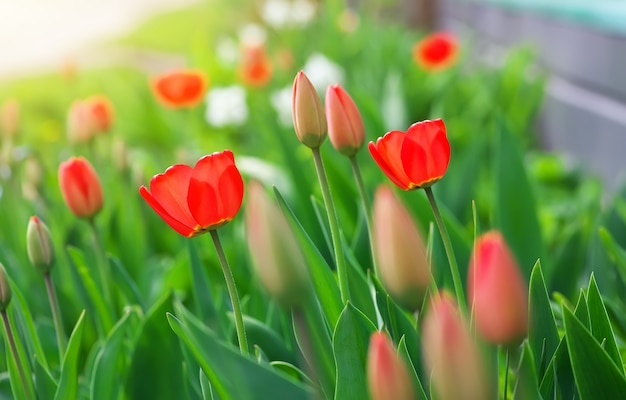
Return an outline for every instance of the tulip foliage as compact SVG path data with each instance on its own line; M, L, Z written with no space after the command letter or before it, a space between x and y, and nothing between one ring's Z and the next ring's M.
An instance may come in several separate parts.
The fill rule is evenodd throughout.
M272 0L274 8L243 2L212 2L170 16L176 32L150 26L121 42L183 52L186 65L137 71L120 68L66 71L42 89L44 78L0 88L0 331L0 398L31 399L511 399L620 399L626 392L626 298L626 192L607 193L593 176L536 147L532 121L538 109L543 81L534 71L528 51L514 50L498 68L479 64L477 51L449 31L426 36L370 18L366 4L358 14L337 1L319 2ZM250 15L257 15L264 23L233 32ZM160 38L143 43L145 33ZM282 3L282 15L271 13Z

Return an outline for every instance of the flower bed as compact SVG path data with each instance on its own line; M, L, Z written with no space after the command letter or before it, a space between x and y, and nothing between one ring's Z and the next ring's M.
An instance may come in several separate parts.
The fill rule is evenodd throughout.
M0 119L3 144L0 220L0 303L6 359L0 360L0 394L8 398L53 398L388 399L538 397L618 398L626 389L623 363L625 259L623 197L604 205L600 182L537 148L532 125L542 97L543 77L531 74L533 59L525 50L512 51L498 68L477 63L464 39L448 34L421 35L342 8L339 2L320 4L273 0L290 17L283 20L247 3L199 5L177 29L186 63L175 68L87 70L9 85L0 91L16 97L3 103ZM231 27L245 24L255 20L237 35Z

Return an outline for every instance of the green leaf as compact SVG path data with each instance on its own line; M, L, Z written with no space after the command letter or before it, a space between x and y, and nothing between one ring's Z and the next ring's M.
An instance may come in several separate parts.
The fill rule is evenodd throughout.
M53 399L58 387L57 383L46 368L41 364L37 358L35 360L35 381L37 397L40 399Z
M67 249L71 260L78 272L82 280L82 282L97 315L91 317L95 317L96 325L100 327L100 335L103 336L113 327L113 318L111 313L111 309L107 307L102 292L96 283L93 278L94 271L93 270L94 266L89 266L84 257L83 253L79 249L69 246Z
M8 370L12 393L14 398L19 399L33 399L35 395L35 388L32 379L27 378L32 376L29 359L18 329L17 330L15 321L17 314L15 307L9 307L3 315L3 319L6 316L9 328L12 333L17 353L27 380L23 383L13 352L10 350L10 346L6 332L7 325L3 323L4 343L4 349L6 349L6 362Z
M199 369L199 377L203 400L214 400L214 398L211 385L206 375L202 369Z
M623 373L619 371L610 357L580 320L573 315L568 309L563 308L564 322L569 354L574 375L581 400L610 399L617 399L622 398L626 392L626 380Z
M568 233L555 255L553 268L550 274L546 279L551 292L560 292L569 298L573 297L578 289L579 283L579 279L587 261L586 256L588 249L587 243L585 242L586 234L583 227L578 226L570 233Z
M624 284L626 284L626 252L616 241L610 232L604 227L600 227L598 230L599 237L605 249L608 254L611 261L615 263L620 276Z
M553 357L547 367L539 387L542 397L546 399L555 398L572 399L576 391L576 386L570 362L567 343L564 335L561 340Z
M333 347L337 368L337 374L335 396L335 400L348 399L368 399L367 381L366 372L367 353L371 334L377 330L362 312L357 309L348 302L340 316L333 337Z
M349 267L348 278L350 290L350 294L355 307L362 311L371 321L376 321L376 310L366 275L365 275L361 266L349 246L343 240L344 249L344 253Z
M611 326L607 311L604 305L603 301L593 274L592 273L587 292L587 303L589 310L590 323L591 331L596 340L600 343L609 356L613 361L618 369L623 373L624 372L622 359L615 340L615 336Z
M133 354L125 389L127 398L173 399L180 396L184 391L183 381L184 377L181 366L183 361L181 351L176 336L172 335L165 315L171 308L171 293L166 293L152 307L135 333L137 340Z
M498 122L498 141L495 149L496 193L494 223L500 229L517 258L524 276L528 279L535 261L540 258L545 261L540 227L537 216L536 203L532 188L527 177L521 151L514 138L501 117Z
M547 365L552 358L558 346L560 341L555 319L550 302L543 277L540 261L538 259L530 276L529 299L529 330L528 334L529 344L533 354L535 363L535 368L539 377L543 377L543 374Z
M126 352L122 350L123 340L132 333L133 323L139 323L140 313L136 308L127 308L126 312L113 328L100 349L96 358L93 372L91 377L90 392L91 399L95 400L118 399L121 386L120 384L123 380L127 371L127 367L130 361Z
M80 316L72 333L68 342L68 346L64 357L61 369L61 373L57 390L54 399L56 400L73 399L77 398L78 390L78 380L79 376L78 359L80 351L82 335L84 329L85 311L83 311Z
M288 362L294 364L298 363L293 353L287 349L282 338L269 327L256 319L244 314L243 319L247 338L250 346L254 345L259 346L267 357L269 361L275 361L279 360ZM234 321L234 317L232 313L228 316Z
M538 384L537 373L535 367L535 362L533 359L533 353L528 342L524 342L522 349L522 355L519 363L516 383L513 396L515 400L520 399L529 399L527 400L541 399L541 396L538 390Z
M426 394L423 386L417 373L414 365L409 353L406 343L406 338L407 337L403 336L398 343L398 347L397 351L407 365L410 374L413 381L414 387L416 390L418 400L429 400Z
M294 332L298 346L315 375L313 379L319 382L321 389L324 393L326 398L330 398L335 390L336 368L333 353L333 349L330 334L326 327L326 323L320 307L317 301L313 296L309 296L299 309L294 309L292 315Z
M303 381L312 386L314 384L307 375L301 370L293 364L282 361L273 361L269 364L273 367L283 372L297 381Z
M26 333L24 337L29 354L33 354L47 371L49 368L37 331L35 327L34 320L24 297L17 284L9 277L9 281L13 295L12 300L12 304L16 305L20 312L15 315L19 323L21 323L22 327Z
M187 240L188 244L190 264L192 280L192 291L194 299L196 314L212 329L219 334L222 333L215 305L211 293L211 289L208 277L200 259L196 245L194 240Z
M579 296L575 307L574 314L579 321L588 329L590 328L589 312L585 295L583 290L581 289L579 293Z
M140 306L142 311L146 311L146 305L145 305L139 290L136 284L128 273L126 269L119 259L107 253L107 258L110 268L112 278L115 283L115 288L121 291L126 300L127 304L136 304Z
M310 273L315 291L326 316L331 326L335 325L341 312L342 304L337 282L330 267L318 249L308 235L289 206L285 201L278 189L274 187L274 193L277 200L290 225L307 260L310 268Z
M184 323L168 312L167 319L172 329L183 343L190 349L203 369L207 374L211 383L221 400L236 399L243 399L258 400L271 398L298 399L307 399L311 394L310 390L277 372L267 365L259 364L251 358L242 355L230 345L222 342L209 330L201 325L197 320L193 323Z

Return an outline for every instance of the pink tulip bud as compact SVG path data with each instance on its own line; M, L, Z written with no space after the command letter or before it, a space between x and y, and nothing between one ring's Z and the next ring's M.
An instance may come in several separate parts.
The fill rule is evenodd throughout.
M68 111L67 120L67 130L68 140L73 143L87 142L94 138L96 135L108 132L111 128L113 121L113 109L109 100L105 96L98 95L82 100L77 100L73 102Z
M285 217L274 200L269 198L260 182L252 181L247 186L246 222L247 240L253 264L266 290L287 308L296 305L302 301L309 287L308 275L305 259Z
M421 344L426 371L430 373L433 386L440 400L483 400L492 398L490 392L480 351L473 339L467 326L461 315L453 298L447 292L433 296L429 309L422 324L422 337Z
M99 212L103 204L103 194L101 184L98 175L90 163L85 159L81 157L72 157L67 161L60 164L59 171L59 181L61 192L66 203L72 212L78 217L90 219Z
M382 282L393 298L402 306L412 311L418 310L421 306L430 278L430 270L422 237L413 220L412 216L397 197L390 187L381 184L375 194L373 216L374 244L377 256Z
M325 103L326 115L328 123L328 134L333 147L339 152L349 157L353 157L362 145L365 139L365 128L359 111L355 103L346 91L339 85L332 85L327 88Z
M528 327L528 304L527 287L514 257L508 247L502 235L496 231L490 231L479 237L475 244L468 273L468 290L469 300L473 307L477 329L486 340L495 344L507 344L521 339L526 335Z
M302 143L308 147L313 148L319 147L326 138L327 130L327 124L321 100L314 87L304 72L300 71L296 76L293 86L292 104L294 128L298 138Z
M0 108L0 134L4 138L10 138L16 135L19 129L20 112L19 105L16 100L11 99L4 102Z
M370 395L372 400L411 400L415 398L415 391L406 364L396 352L385 333L381 332L375 332L370 339L368 354L367 370Z

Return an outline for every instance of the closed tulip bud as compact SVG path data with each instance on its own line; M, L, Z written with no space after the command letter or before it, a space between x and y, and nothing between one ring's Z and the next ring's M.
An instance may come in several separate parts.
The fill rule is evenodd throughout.
M0 263L0 312L4 312L7 308L11 300L12 292L9 283L7 274L4 266Z
M40 220L37 216L32 216L29 221L27 229L27 250L29 259L32 265L45 274L49 273L55 261L55 254L50 232L44 222Z
M370 396L372 400L411 400L415 398L415 391L406 364L396 352L385 333L381 332L375 332L370 339L368 354L367 369L368 380Z
M6 100L0 108L0 134L4 138L11 138L15 136L19 129L19 118L20 113L19 104L14 100Z
M326 116L328 123L328 134L333 147L342 154L351 157L355 155L362 145L365 139L365 128L359 111L355 103L346 91L339 85L332 85L327 88L325 103Z
M309 286L306 263L303 255L291 229L285 217L275 202L269 198L261 184L254 181L248 184L248 192L246 210L246 228L248 245L253 264L266 290L282 304L288 307L296 305L303 299Z
M473 339L467 325L458 310L455 302L449 294L443 293L433 297L428 311L422 324L422 336L421 343L424 365L431 378L435 390L440 400L484 400L492 398L480 351Z
M426 253L426 249L420 233L413 220L411 215L394 193L389 186L380 185L375 193L373 215L374 246L378 257L379 270L382 282L391 295L401 306L412 311L418 310L421 306L430 278L430 270Z
M305 145L310 148L315 148L320 146L326 138L327 130L327 124L321 100L313 85L304 73L301 70L296 76L293 87L292 104L294 126L298 139Z
M521 339L526 335L528 328L528 302L527 287L524 279L521 274L517 263L500 232L490 231L479 237L475 244L468 273L468 292L469 300L473 307L477 330L488 341L495 344L511 344Z
M66 204L77 217L89 219L96 215L101 209L103 205L103 194L101 184L98 175L90 163L85 159L81 157L72 157L67 161L60 164L59 171L59 182L61 191Z

